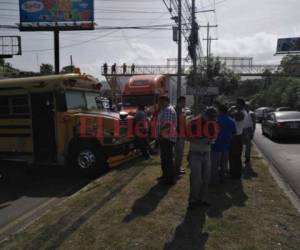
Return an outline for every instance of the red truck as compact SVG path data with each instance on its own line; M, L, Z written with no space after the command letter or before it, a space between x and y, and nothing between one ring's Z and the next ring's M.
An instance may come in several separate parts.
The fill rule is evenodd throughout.
M176 81L173 81L171 77L168 77L164 75L137 75L131 77L125 85L122 97L123 111L126 111L128 114L133 115L135 114L138 106L143 104L146 108L152 115L158 108L159 97L163 95L168 95L170 99L171 104L175 104L177 95L177 86Z

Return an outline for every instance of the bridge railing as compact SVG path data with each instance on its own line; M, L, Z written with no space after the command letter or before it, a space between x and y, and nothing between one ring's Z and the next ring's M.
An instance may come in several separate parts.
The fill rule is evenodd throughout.
M177 65L136 65L133 67L130 65L125 68L122 66L117 66L114 68L110 66L106 67L102 66L101 71L102 75L127 75L150 74L169 74L173 75L177 74L178 70ZM271 72L271 73L275 73L278 69L278 65L227 65L226 67L231 70L237 74L248 75L254 75L263 74L267 70ZM188 74L191 69L192 65L183 65L182 68L182 74Z

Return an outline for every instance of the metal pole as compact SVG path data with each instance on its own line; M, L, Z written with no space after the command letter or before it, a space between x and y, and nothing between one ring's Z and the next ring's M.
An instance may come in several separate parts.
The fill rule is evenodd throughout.
M54 52L55 68L55 74L59 74L60 70L59 59L59 30L55 30L54 33Z
M195 0L192 0L192 29L193 45L192 49L193 57L193 81L194 83L196 79L197 67L197 60L195 39L196 31L196 20L195 15L196 11L195 4Z
M181 86L182 62L182 4L181 0L178 0L178 64L177 81L177 97L181 96Z
M210 26L208 21L207 28L207 76L208 78L208 74L209 62L209 42L210 30Z

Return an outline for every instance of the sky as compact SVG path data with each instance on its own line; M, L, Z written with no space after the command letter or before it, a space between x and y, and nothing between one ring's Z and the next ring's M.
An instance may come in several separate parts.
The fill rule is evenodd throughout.
M212 53L217 56L254 57L254 64L280 64L281 56L275 56L277 38L285 37L295 37L300 36L300 17L299 12L300 0L196 0L197 10L210 9L215 9L215 12L205 13L197 13L197 20L200 25L205 25L209 22L212 25L218 24L218 28L211 28L211 37L219 39L212 42ZM60 38L61 48L60 61L62 67L69 64L71 55L76 66L80 67L81 71L95 76L101 79L100 67L105 61L110 65L115 62L119 65L124 63L142 65L166 64L167 58L177 58L177 44L172 41L172 32L171 28L164 30L113 30L73 31L61 32ZM170 15L162 0L95 0L95 16L97 27L106 26L123 26L156 25L164 24L173 25L174 21L170 19ZM38 71L40 63L47 63L54 64L53 49L53 34L49 32L20 32L16 30L10 30L0 29L0 35L21 35L23 56L16 56L12 59L6 60L14 66L23 70ZM0 0L0 24L15 24L19 22L18 13L18 0ZM205 42L201 40L206 37L206 28L200 28L200 35L203 51L206 51ZM188 16L187 9L184 2L191 2L191 0L183 0L184 17ZM183 43L183 57L187 56L186 43Z

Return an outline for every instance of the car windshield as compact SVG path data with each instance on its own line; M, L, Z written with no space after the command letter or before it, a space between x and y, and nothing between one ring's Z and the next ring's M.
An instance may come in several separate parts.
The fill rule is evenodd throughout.
M123 96L123 105L126 106L132 106L136 107L141 105L144 106L149 106L154 104L155 102L155 95L141 95L137 96Z
M277 119L284 120L296 119L300 119L300 112L283 112L281 113L282 112L276 114Z

